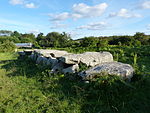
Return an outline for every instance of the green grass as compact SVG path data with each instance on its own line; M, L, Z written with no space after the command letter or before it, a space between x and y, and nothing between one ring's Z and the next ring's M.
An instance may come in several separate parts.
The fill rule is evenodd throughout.
M68 75L64 76L63 74L49 74L50 70L47 68L41 67L37 65L28 58L23 59L17 58L18 54L6 53L0 53L0 113L149 113L150 109L150 80L149 76L150 70L150 61L149 57L144 54L142 57L142 53L147 53L146 51L142 51L137 54L137 70L133 78L131 83L127 83L122 81L115 77L111 76L96 78L88 84L83 82L80 78L75 75ZM131 53L127 53L128 48L123 48L123 53L118 52L119 56L119 61L126 62L132 64L134 63L134 58ZM106 48L113 53L120 50L120 48ZM122 56L124 52L125 58L122 59L121 54ZM130 51L135 53L135 50ZM135 48L139 51L140 47L139 49Z
M0 53L0 61L11 60L15 60L17 57L16 58L17 54L13 53Z

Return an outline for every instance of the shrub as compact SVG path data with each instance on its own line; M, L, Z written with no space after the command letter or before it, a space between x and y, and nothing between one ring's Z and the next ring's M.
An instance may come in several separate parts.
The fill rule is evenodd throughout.
M0 52L11 52L15 51L16 46L15 46L13 42L11 42L8 40L5 41L1 43L0 44Z

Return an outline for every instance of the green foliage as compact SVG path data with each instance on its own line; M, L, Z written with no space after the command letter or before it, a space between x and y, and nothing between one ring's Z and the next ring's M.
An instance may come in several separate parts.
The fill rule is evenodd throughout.
M137 64L137 56L136 52L133 56L133 61L134 61L133 65L136 66Z
M99 37L89 36L91 37L86 37L76 40L72 40L70 35L64 32L63 33L53 32L48 33L45 37L43 33L39 33L36 38L35 35L31 33L30 34L24 33L26 34L22 34L16 31L12 32L13 31L1 30L0 33L0 42L6 41L7 40L12 41L15 43L33 43L34 45L34 47L38 48L42 47L43 48L50 48L48 47L54 48L58 48L71 47L75 48L80 47L96 47L97 49L103 47L114 45L123 46L138 47L142 45L149 45L150 43L150 35L146 35L143 33L138 32L133 36L126 36L128 35L120 36L115 36Z
M104 47L105 45L105 48L108 44L108 40L104 39L99 39L98 44L97 42L97 47Z
M80 43L81 45L79 46L84 47L93 47L94 46L95 48L98 41L97 38L93 37L86 37L84 38L80 41Z
M150 106L150 77L149 79L150 71L150 58L149 60L150 52L150 46L146 46L149 44L150 38L148 35L137 33L133 36L123 36L101 37L87 37L76 41L72 40L68 34L64 33L59 33L55 32L49 33L45 36L41 33L36 37L32 34L22 34L16 31L13 31L10 36L0 36L0 52L14 51L15 48L13 42L17 43L20 42L31 42L38 47L38 45L45 47L51 47L60 48L60 50L66 50L69 52L78 53L82 53L88 51L108 51L112 53L116 61L123 62L133 65L135 69L135 73L130 83L121 80L117 77L108 75L109 76L98 75L88 83L84 83L76 74L70 74L66 75L60 74L51 74L49 68L42 67L35 64L28 58L23 59L19 58L17 60L17 54L4 53L0 53L0 113L56 113L100 113L148 113ZM84 70L88 68L84 64L80 64L80 71Z
M34 43L36 41L35 36L35 35L31 33L29 34L22 34L21 37L18 38L20 39L21 43Z
M5 41L1 43L0 44L0 52L14 52L16 47L13 42L11 42L8 40Z
M120 80L120 77L107 75L109 76L98 75L88 83L84 83L76 74L70 74L66 75L60 74L51 74L49 68L43 68L34 64L31 60L27 58L23 59L17 59L15 54L4 53L0 53L0 112L3 113L29 113L57 113L99 113L97 112L106 113L149 113L150 97L150 77L149 79L150 71L149 61L150 63L149 55L150 55L149 51L150 47L149 46L133 47L123 47L113 46L111 47L103 47L99 50L109 50L113 54L117 54L118 61L123 61L130 64L136 63L138 67L130 83ZM97 48L91 48L68 48L69 51L78 52L93 51L97 51ZM80 66L84 69L88 68L81 64ZM126 58L122 60L122 56ZM136 59L138 55L138 60Z
M132 41L132 38L129 36L118 36L114 38L112 38L114 39L109 42L111 45L125 45L129 46Z
M70 44L71 46L70 41L71 39L69 35L64 32L60 34L61 33L56 32L52 32L50 33L49 33L45 36L44 37L42 33L41 33L37 36L37 40L40 46L45 47L55 47L53 48L60 47L68 47Z
M83 71L88 69L89 67L87 65L80 62L79 65L79 71Z
M148 45L149 44L148 41L150 38L150 36L145 35L144 33L138 32L134 35L134 37L135 39L141 42L142 45Z
M19 32L15 31L10 35L13 37L20 38L21 36L21 34Z

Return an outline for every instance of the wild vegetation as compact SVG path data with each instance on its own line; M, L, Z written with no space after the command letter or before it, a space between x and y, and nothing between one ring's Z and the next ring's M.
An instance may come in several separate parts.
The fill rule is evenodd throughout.
M28 33L23 34L16 31L12 32L13 31L1 30L0 33L0 43L2 43L9 40L10 42L17 43L33 43L35 48L64 48L69 47L73 48L82 47L98 47L96 48L102 47L106 47L111 45L126 46L135 47L143 45L150 45L150 35L146 35L143 33L138 32L133 36L116 36L100 37L96 37L90 36L92 37L86 37L76 40L72 40L70 35L64 32L63 33L53 32L48 33L45 37L43 33L39 33L36 37L33 33L27 34Z
M0 48L6 45L8 45L4 47L10 47L12 51L6 48L7 51L1 51L5 49L0 49L1 53L0 54L0 113L65 113L149 113L150 109L150 59L149 57L150 55L149 36L142 33L137 33L133 36L123 36L101 37L88 37L78 40L72 40L68 34L62 33L50 33L44 37L41 33L35 38L28 36L28 34L22 34L15 32L8 32L2 31L0 38ZM75 53L81 53L87 51L108 51L112 53L116 61L124 62L130 64L134 67L135 71L134 75L130 83L123 81L116 77L107 75L109 76L95 78L88 83L83 82L76 74L71 74L65 75L60 73L58 74L50 74L50 71L48 67L44 67L37 65L32 61L28 57L23 59L19 57L17 53L12 52L14 46L7 46L17 42L32 42L38 48L50 48L64 50ZM81 65L81 68L87 68ZM57 38L60 37L61 41ZM18 35L18 39L16 38ZM23 40L23 36L25 36ZM60 42L62 45L60 46Z

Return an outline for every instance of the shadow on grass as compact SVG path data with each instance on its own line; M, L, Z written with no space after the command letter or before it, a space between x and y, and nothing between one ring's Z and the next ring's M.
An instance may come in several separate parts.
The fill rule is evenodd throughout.
M9 60L1 61L1 63L5 64L1 67L4 69L8 72L10 72L6 75L11 76L26 76L27 78L31 78L37 76L35 75L39 74L47 68L37 66L35 63L36 62L34 62L28 58L27 57L23 58L18 57L18 59L16 60Z
M40 82L41 86L39 88L44 95L46 95L48 99L47 100L46 105L43 105L46 109L54 104L58 104L62 101L67 100L68 102L68 106L71 110L70 106L75 107L80 106L78 109L83 113L137 113L148 113L150 110L150 81L144 80L139 81L132 83L130 85L124 83L120 81L120 80L110 76L111 77L104 77L96 79L94 80L96 81L92 81L89 83L85 83L78 77L74 74L67 75L65 76L62 74L49 74L50 70L44 67L41 67L35 64L34 62L27 58L21 59L23 58L18 58L17 60L7 61L3 61L1 62L6 64L1 67L4 69L8 72L8 76L25 76L28 78L36 78L37 82ZM55 94L52 98L49 94ZM135 88L131 87L129 87L133 85ZM52 109L57 109L56 107ZM49 100L49 96L51 97Z

